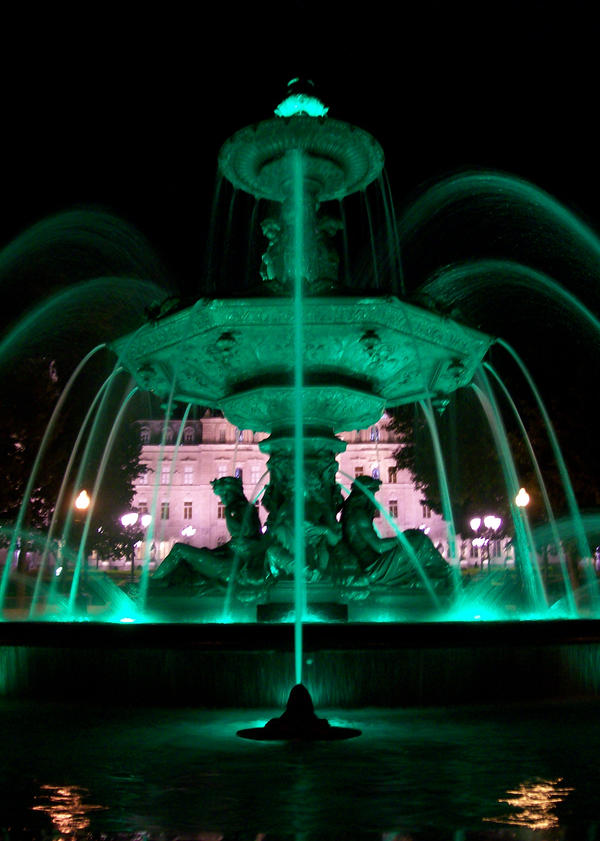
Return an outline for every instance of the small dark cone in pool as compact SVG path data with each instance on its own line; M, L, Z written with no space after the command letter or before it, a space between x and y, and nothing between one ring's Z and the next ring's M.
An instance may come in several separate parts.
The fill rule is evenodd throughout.
M280 717L271 719L262 727L245 729L237 731L237 735L243 738L255 740L274 741L278 740L323 741L330 741L348 739L361 735L360 729L333 726L325 719L319 718L315 715L312 699L304 684L297 684L292 689L289 696L285 711Z

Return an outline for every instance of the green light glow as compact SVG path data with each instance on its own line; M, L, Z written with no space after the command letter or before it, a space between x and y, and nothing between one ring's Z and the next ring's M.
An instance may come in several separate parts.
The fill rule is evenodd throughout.
M507 619L507 616L501 611L482 605L462 605L439 617L438 621L449 622L486 622L501 621Z
M294 578L295 600L295 664L296 684L302 683L302 625L306 612L307 602L305 572L305 507L304 444L303 392L304 372L303 368L304 338L303 283L306 271L305 261L304 222L305 205L304 186L304 172L301 150L294 150L291 154L291 165L293 176L292 200L294 207L294 289L293 302L294 344L294 469L295 485L294 508Z
M297 93L289 96L278 105L274 112L276 116L284 118L300 115L312 117L325 117L330 109L315 97L301 93Z
M333 622L322 614L314 613L308 611L303 614L303 624L312 623L322 623ZM293 610L279 618L277 623L286 624L296 623L296 611Z

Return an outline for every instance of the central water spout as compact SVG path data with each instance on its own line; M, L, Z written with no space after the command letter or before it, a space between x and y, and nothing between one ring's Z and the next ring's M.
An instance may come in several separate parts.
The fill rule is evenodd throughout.
M284 212L291 209L293 221L293 261L294 295L293 300L294 320L294 477L295 485L294 508L294 569L295 591L295 675L297 684L301 684L303 651L302 640L302 625L306 610L305 551L305 498L303 389L304 385L303 359L304 345L303 286L305 272L305 255L306 251L305 236L305 214L310 204L305 195L304 170L301 150L293 150L288 154L292 172L292 182L291 201L284 202Z

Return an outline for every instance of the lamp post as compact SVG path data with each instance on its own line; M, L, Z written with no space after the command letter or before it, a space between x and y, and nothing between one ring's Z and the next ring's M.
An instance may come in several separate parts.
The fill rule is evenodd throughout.
M79 523L84 516L86 511L88 510L91 503L90 497L86 490L82 489L75 499L74 503L75 511L76 509L75 521ZM88 572L88 558L86 552L83 561L83 579L84 583L87 582Z
M86 511L89 507L91 501L89 496L86 490L82 489L75 499L74 506L77 511Z
M487 547L488 572L490 571L491 559L489 546L491 538L494 538L499 529L502 524L502 519L493 514L488 514L483 517L477 516L472 518L469 524L472 530L477 536L471 540L474 546L482 548L482 569L484 557L483 552L483 546Z
M138 520L138 512L130 512L122 515L121 520L122 525L128 530L136 524ZM135 546L132 542L130 550L131 574L131 581L134 582L135 566Z
M139 523L144 531L147 529L152 521L152 515L147 513L140 515L136 512L128 512L120 518L121 522L125 529L129 530ZM134 582L135 568L135 550L136 544L132 542L130 554L131 572L131 581ZM129 536L133 538L133 534Z

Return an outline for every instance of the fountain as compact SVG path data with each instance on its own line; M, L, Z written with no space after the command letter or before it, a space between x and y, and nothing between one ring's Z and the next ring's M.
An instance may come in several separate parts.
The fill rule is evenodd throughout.
M450 501L435 418L458 390L473 386L488 418L503 459L508 498L512 501L520 485L507 447L503 421L482 363L494 339L404 295L392 282L368 293L350 278L340 279L333 239L341 223L323 208L365 189L380 177L384 155L377 141L365 131L331 118L314 95L292 92L272 118L238 132L221 147L219 170L232 186L271 206L261 226L268 242L258 280L245 296L202 298L187 308L165 307L137 329L112 342L111 349L138 389L154 394L170 412L175 404L212 407L241 429L270 434L259 445L267 455L270 478L262 502L269 515L263 532L254 505L235 476L215 479L212 487L225 506L231 542L216 549L178 545L151 577L147 558L138 584L117 593L124 606L118 618L133 620L127 625L78 621L76 645L70 637L70 623L3 623L0 634L18 652L4 663L7 691L43 691L45 680L60 684L53 669L79 669L94 693L118 673L124 692L161 683L165 694L193 692L193 675L201 674L205 703L281 703L290 684L296 684L287 717L270 726L271 732L284 732L295 708L302 711L300 729L314 734L325 730L298 689L305 681L318 703L403 703L476 700L498 697L498 670L517 666L525 692L551 692L548 673L560 670L567 691L598 692L596 625L592 619L547 624L510 622L464 624L452 620L464 600ZM449 556L444 559L422 532L411 530L383 540L373 531L378 478L357 478L343 496L336 482L336 456L346 446L336 433L377 423L385 408L417 403L422 407L434 444L449 535ZM551 619L526 513L511 501L520 604L510 606ZM270 596L294 577L294 634L282 623L201 624L208 592L220 591L222 603L234 598L268 621ZM410 594L422 608L413 617L426 622L346 623L348 607L368 599L376 588L389 594L388 606ZM62 615L90 619L85 602L85 526L83 539L73 558L73 586ZM309 610L319 587L321 602L335 605L340 622L312 623ZM155 622L167 597L196 624ZM574 509L572 520L581 558L589 554ZM49 665L47 644L65 653ZM593 575L588 586L593 607L596 587ZM566 596L566 612L573 616L574 601ZM11 571L7 563L3 578L3 594ZM584 637L593 643L583 651L578 644ZM93 658L95 677L84 663ZM292 676L289 652L296 651Z
M259 446L268 455L269 483L262 502L269 513L266 536L249 528L238 578L256 582L260 593L282 574L294 571L297 583L312 575L328 579L364 598L366 579L432 585L422 567L433 554L421 534L401 535L375 565L381 547L369 536L373 529L352 494L344 508L336 479L336 456L345 446L335 434L343 430L363 428L378 421L386 406L418 401L441 400L471 380L491 341L484 335L394 297L362 297L341 284L329 239L338 222L319 210L320 206L366 188L381 173L384 153L368 133L327 117L316 98L291 96L278 109L279 116L238 132L224 144L219 157L220 170L233 186L274 204L276 209L264 224L270 244L263 258L262 281L253 298L201 300L191 307L160 319L115 343L113 348L138 385L163 400L218 408L237 428L271 433ZM210 579L221 550L202 554L181 544L154 577L164 584L187 559L201 578L203 563ZM295 615L303 619L305 595L296 592ZM368 495L376 491L367 478L356 485ZM447 578L448 565L439 558L440 571L434 581ZM228 569L233 561L230 552L224 563ZM238 548L241 535L234 535Z

